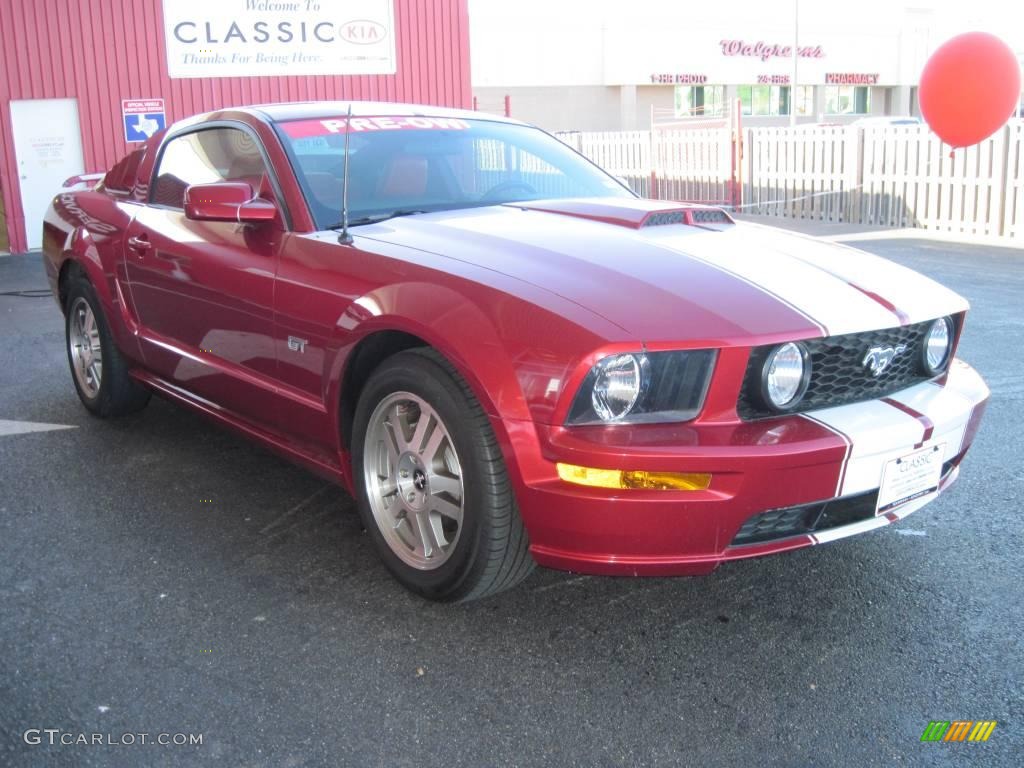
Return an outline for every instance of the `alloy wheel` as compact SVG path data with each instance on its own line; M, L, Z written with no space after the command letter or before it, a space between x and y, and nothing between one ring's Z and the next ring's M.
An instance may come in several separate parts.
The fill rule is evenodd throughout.
M389 548L405 563L420 570L433 570L444 564L454 551L462 529L465 497L461 465L449 431L435 409L421 397L408 392L395 392L381 400L370 417L364 440L363 474L368 498L376 524Z
M68 341L70 355L73 363L73 371L79 386L90 399L98 396L102 381L102 349L100 335L96 317L89 303L83 297L77 297L70 309Z

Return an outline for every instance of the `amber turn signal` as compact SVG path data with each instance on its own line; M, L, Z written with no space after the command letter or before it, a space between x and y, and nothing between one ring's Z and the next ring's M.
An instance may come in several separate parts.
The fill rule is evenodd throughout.
M621 489L635 489L693 491L704 490L709 487L712 475L707 473L682 473L616 470L591 468L557 462L556 466L560 478L566 482L593 487Z

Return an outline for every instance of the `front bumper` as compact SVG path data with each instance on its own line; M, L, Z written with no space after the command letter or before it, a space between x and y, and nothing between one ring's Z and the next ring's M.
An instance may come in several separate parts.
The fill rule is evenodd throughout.
M955 360L942 380L920 384L883 399L761 421L733 424L645 425L638 427L538 428L535 455L524 458L522 440L516 448L521 467L527 466L519 492L520 510L531 538L531 553L540 565L583 573L615 575L699 575L708 573L722 562L796 549L848 536L895 522L929 503L957 479L960 464L977 431L990 392L981 378L968 364ZM876 517L873 502L886 463L919 447L942 445L944 473L938 490ZM568 484L554 474L554 462L613 469L712 473L711 486L704 491L611 490ZM762 532L753 543L736 543L737 536L750 519L769 510L785 511L791 508L811 509L799 527L779 527L776 536ZM830 506L844 515L812 512L834 498L845 500Z

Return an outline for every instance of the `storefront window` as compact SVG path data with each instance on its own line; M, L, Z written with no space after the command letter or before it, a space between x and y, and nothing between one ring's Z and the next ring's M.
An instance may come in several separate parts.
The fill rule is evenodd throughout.
M825 106L827 114L867 114L870 110L870 91L868 87L864 86L835 85L825 87Z
M740 100L743 115L768 116L788 115L790 110L789 96L790 90L789 86L767 85L737 86L737 94Z
M796 107L796 114L805 116L814 114L814 86L797 86L795 103Z
M724 86L675 86L675 117L710 116L721 117L724 113Z

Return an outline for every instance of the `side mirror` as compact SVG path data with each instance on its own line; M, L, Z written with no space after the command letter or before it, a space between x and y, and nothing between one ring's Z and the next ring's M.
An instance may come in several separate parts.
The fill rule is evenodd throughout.
M255 197L253 189L247 182L219 182L215 183L191 185L186 189L184 207L186 217L191 220L204 221L225 221L241 223L255 223L273 220L277 214L277 208L273 202Z

